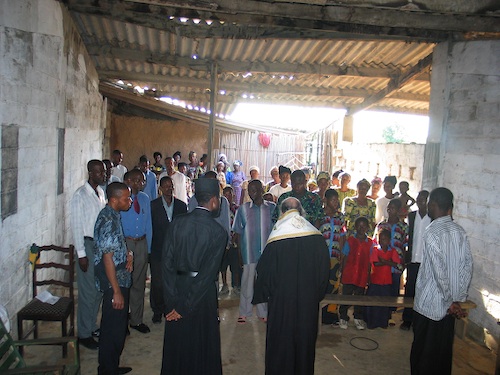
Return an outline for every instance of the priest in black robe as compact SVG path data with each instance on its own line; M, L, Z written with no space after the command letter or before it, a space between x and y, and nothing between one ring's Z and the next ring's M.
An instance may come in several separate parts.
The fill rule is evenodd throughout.
M168 375L180 374L185 375L214 375L222 373L220 337L217 308L217 293L216 280L227 241L227 232L212 218L219 208L219 184L217 180L202 178L195 181L196 195L198 206L194 211L185 215L178 216L169 227L164 244L162 256L162 268L166 315L163 357L161 374Z
M252 304L268 302L268 316L266 342L265 371L266 375L277 374L314 374L315 348L318 326L319 303L324 297L329 279L330 262L328 249L320 232L301 215L304 211L296 198L291 197L283 201L281 207L282 214L271 233L264 251L257 265L257 277Z

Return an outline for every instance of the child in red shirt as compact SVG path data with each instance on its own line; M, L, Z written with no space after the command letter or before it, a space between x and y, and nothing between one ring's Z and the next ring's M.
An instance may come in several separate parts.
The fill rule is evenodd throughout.
M342 278L342 295L364 295L365 289L367 285L370 271L370 254L373 247L373 241L366 234L369 228L369 223L367 217L358 217L355 222L355 236L350 236L344 245L342 253L343 257ZM363 306L354 306L354 322L357 329L361 330L365 329ZM347 330L349 318L347 312L350 306L346 305L341 305L339 309L340 320L339 327Z
M378 234L380 244L375 246L370 256L371 267L370 284L367 291L367 295L376 296L390 296L391 292L392 276L391 267L397 267L400 261L400 257L394 248L389 247L391 240L391 232L386 229L382 229ZM373 329L378 327L387 328L390 314L390 307L366 307L365 312L366 323L368 328Z

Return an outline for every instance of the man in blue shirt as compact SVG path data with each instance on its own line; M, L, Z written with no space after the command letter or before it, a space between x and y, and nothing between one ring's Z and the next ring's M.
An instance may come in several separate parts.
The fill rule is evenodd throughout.
M107 188L108 204L101 210L97 218L94 229L94 235L95 245L94 249L95 283L97 290L103 293L100 340L98 360L99 364L98 374L124 374L132 371L130 367L119 367L120 356L124 346L128 313L129 291L132 281L133 254L127 250L119 212L128 210L131 204L129 188L124 184L119 182L113 182Z
M126 239L127 248L134 252L134 270L132 274L133 282L130 291L130 326L143 334L150 332L149 327L143 323L144 301L146 277L148 262L148 255L151 249L152 231L150 201L149 196L141 191L145 183L145 176L140 170L135 169L126 173L124 177L124 181L131 190L132 206L127 212L121 212L121 216L124 234Z
M245 203L237 210L233 224L233 230L235 234L235 242L237 242L241 250L241 256L243 264L243 272L241 280L241 291L238 323L242 324L246 323L247 317L251 317L253 308L252 303L254 283L257 263L265 247L268 238L273 226L272 217L276 204L263 200L263 186L261 180L251 180L248 186L248 193L252 201ZM257 305L257 315L260 320L267 321L267 305L263 303Z
M144 173L145 177L145 184L143 188L143 192L147 194L150 200L150 201L156 199L158 195L158 190L157 183L156 174L150 170L150 162L148 158L144 155L142 155L139 160L139 169ZM125 178L124 181L125 183Z

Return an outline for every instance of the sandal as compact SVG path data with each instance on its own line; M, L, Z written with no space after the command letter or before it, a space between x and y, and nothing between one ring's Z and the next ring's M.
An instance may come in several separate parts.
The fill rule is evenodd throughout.
M241 324L245 324L246 322L246 317L242 316L240 316L239 318L238 316L237 323Z

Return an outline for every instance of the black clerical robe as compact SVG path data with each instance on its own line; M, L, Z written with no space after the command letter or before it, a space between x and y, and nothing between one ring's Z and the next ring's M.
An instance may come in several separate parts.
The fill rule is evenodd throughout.
M252 304L268 302L268 313L265 366L267 375L276 374L314 374L315 347L318 325L319 302L324 298L329 277L329 270L330 262L328 250L324 240L320 234L308 236L282 239L268 243L257 265L257 277Z
M166 322L165 327L162 374L166 375L183 374L181 375L200 374L213 375L222 373L219 325L217 311L217 290L215 282L227 241L227 233L212 217L209 211L197 207L192 213L178 216L169 227L165 240L162 256L162 263L164 294L166 309L169 313L173 308L183 317L177 321Z

